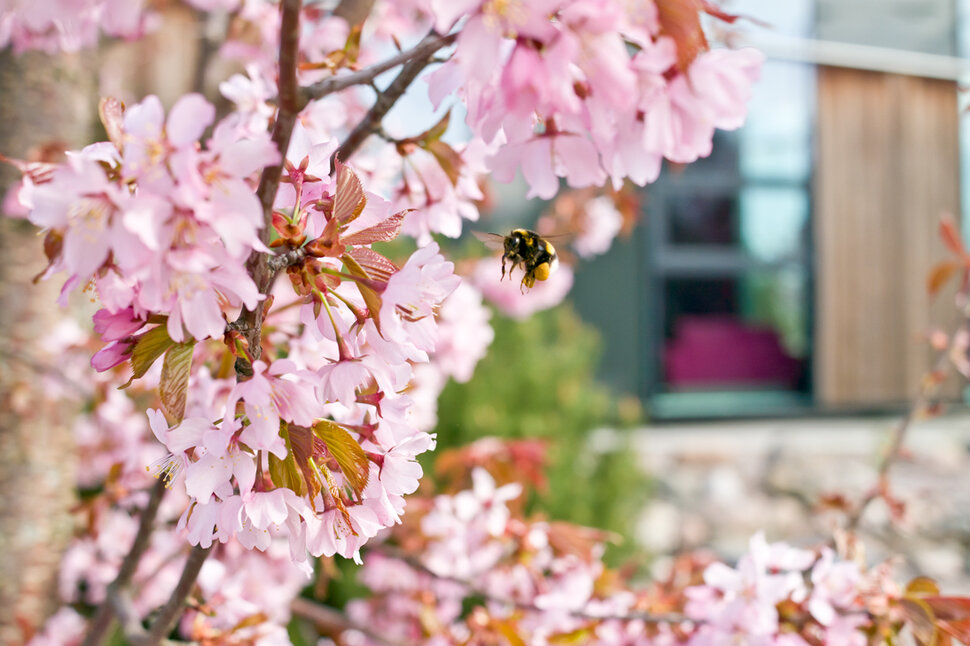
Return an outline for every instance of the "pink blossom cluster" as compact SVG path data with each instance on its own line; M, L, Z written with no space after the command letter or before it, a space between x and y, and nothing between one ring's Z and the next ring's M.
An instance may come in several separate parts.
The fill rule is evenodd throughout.
M315 3L304 3L300 16L296 78L304 86L355 71L382 59L399 38L454 30L455 48L429 80L434 103L456 89L466 106L471 142L445 144L448 116L421 134L374 127L384 143L337 155L370 106L363 93L345 89L301 106L288 148L275 145L268 132L286 121L279 56L280 3L259 0L192 0L202 10L231 11L255 38L225 42L220 54L247 62L246 71L219 86L238 110L216 123L216 108L198 93L182 96L167 113L154 95L126 108L116 101L102 101L101 116L109 139L68 154L65 163L31 170L16 195L29 220L46 231L47 275L65 272L64 299L78 287L101 299L93 329L104 344L90 362L101 373L92 413L78 420L77 435L86 462L81 486L104 488L95 521L67 553L61 584L65 602L100 603L133 535L142 495L133 494L147 470L173 488L136 579L135 611L144 616L163 601L177 575L184 542L215 549L198 581L206 607L183 618L181 633L200 642L286 644L287 606L316 556L357 558L366 542L402 522L406 496L417 491L423 471L416 457L434 448L435 403L446 379L468 380L492 339L482 295L518 317L561 301L573 279L565 266L527 295L515 282L499 283L498 259L485 260L472 283L463 287L431 236L457 236L487 198L481 175L508 182L520 165L533 196L552 197L562 176L574 187L652 181L664 157L681 163L709 153L714 129L738 127L760 58L748 52L703 52L682 68L675 43L663 30L653 2L583 1L379 3L375 12L387 20L364 38ZM545 640L564 632L591 630L598 640L633 639L649 624L605 619L634 611L637 597L627 589L599 587L604 571L599 540L578 540L583 548L564 549L562 526L517 520L507 504L520 493L516 485L497 486L485 471L475 471L473 490L437 499L420 528L427 548L414 575L388 585L432 579L441 599L430 604L444 632L459 640L480 631L502 634L511 629ZM0 47L71 49L91 44L100 31L131 36L143 28L142 3L107 0L0 0ZM598 204L580 241L582 253L602 253L615 233L616 212ZM416 622L427 601L404 594L383 621ZM403 262L384 255L380 246L404 233L420 244ZM467 619L460 614L463 590L473 589L494 600ZM282 165L279 190L267 194L269 168ZM819 613L843 607L828 596L813 603ZM74 617L61 613L56 620L69 633ZM363 618L380 598L351 610ZM108 389L130 375L124 395ZM604 618L589 630L589 615Z
M437 103L457 87L468 109L468 123L477 138L502 145L487 164L498 181L510 181L519 167L530 188L529 197L553 198L559 188L559 177L572 187L600 186L609 178L617 189L626 177L641 186L657 178L663 157L682 164L710 154L714 129L737 129L743 121L751 85L759 73L762 55L754 50L716 50L699 53L684 70L678 64L678 45L665 31L653 1L587 0L524 2L432 1L439 32L461 25L455 53L431 78L431 96ZM481 61L498 61L497 65L483 65Z
M479 140L473 139L465 145L453 148L439 141L429 144L438 154L419 148L401 157L402 168L400 180L395 189L395 205L399 208L409 208L414 210L405 221L403 232L415 238L421 245L431 239L432 232L456 239L461 234L464 220L475 222L479 219L478 203L485 198L479 183L488 170L484 160L490 149ZM450 152L442 151L453 151L454 158L461 162L449 161ZM457 171L449 166L449 162L458 165Z
M101 33L111 36L134 38L144 34L147 19L144 13L144 0L1 0L0 5L0 50L10 45L17 52L36 49L52 54L61 51L75 51L95 45Z
M433 245L420 250L382 286L380 315L363 321L356 317L368 307L353 285L327 283L331 265L312 263L318 273L311 280L305 266L300 272L313 286L306 297L290 301L299 308L267 318L267 325L280 325L274 341L286 339L289 357L268 362L256 361L251 379L206 389L217 394L210 406L189 413L179 425L170 428L161 412L150 412L153 430L171 454L161 469L168 477L184 477L185 489L192 501L180 521L191 542L205 546L234 537L248 548L266 549L276 535L289 538L293 559L306 565L308 556L356 555L361 545L383 528L400 521L405 495L416 490L422 472L414 457L434 446L434 437L416 428L410 418L411 398L403 392L413 376L411 362L426 361L434 346L435 328L432 310L455 286L458 279ZM296 313L300 323L286 332L288 312Z
M29 220L56 236L58 253L51 260L51 270L63 270L69 275L64 291L93 281L105 309L96 320L114 349L99 357L99 369L122 360L128 347L117 344L142 327L150 314L167 316L167 334L175 341L222 336L226 324L225 307L256 307L261 297L243 265L251 250L264 248L258 236L263 214L253 191L252 177L262 167L279 159L266 133L258 136L241 133L233 116L218 123L204 149L197 140L213 122L216 109L198 94L181 97L166 117L159 99L152 96L124 111L105 114L111 142L97 143L69 156L48 181L20 193L30 211Z
M418 554L403 555L393 549L377 547L367 555L360 578L376 594L369 599L352 601L347 614L360 625L379 627L380 634L411 643L451 644L514 633L526 643L551 643L567 635L582 636L583 643L635 643L631 641L611 641L630 631L607 618L633 612L636 595L619 587L604 594L596 589L605 569L601 560L603 545L586 537L581 529L545 522L525 522L512 513L508 504L523 492L518 484L497 485L485 469L477 468L472 472L473 488L450 495L437 496L430 511L422 519L419 532L424 546ZM469 599L485 599L470 612L467 607ZM431 625L435 630L430 638L421 638ZM360 643L375 643L362 634ZM600 618L591 623L589 616Z
M808 646L805 636L818 643L865 646L868 637L859 629L870 625L864 594L869 587L859 564L838 559L832 549L825 547L819 553L795 548L783 543L768 544L761 532L750 540L749 549L734 569L722 563L713 563L704 571L704 584L687 589L686 615L699 623L689 643L695 645L719 644L739 639L782 646ZM805 623L801 628L804 637L784 626L784 619L777 608L784 602L804 607ZM892 587L882 591L889 594Z
M683 614L671 613L671 590L662 594L629 586L604 566L602 536L549 522L529 522L517 517L507 505L522 493L518 484L498 485L484 469L475 468L472 489L436 498L415 532L422 547L417 553L404 553L396 548L377 545L368 553L359 579L376 594L369 599L353 601L348 607L349 617L370 630L354 632L354 643L375 643L367 633L407 643L451 644L513 633L525 643L552 643L569 638L589 644L715 646L734 643L773 646L805 646L822 643L864 646L873 623L890 617L891 599L902 594L885 569L864 570L855 562L839 558L830 547L806 551L783 543L768 543L759 532L735 568L716 561L703 570L703 583L680 589ZM651 614L654 607L665 607L665 613ZM411 533L408 544L417 544Z
M148 434L144 415L135 411L158 384L158 370L153 370L124 391L117 388L127 377L122 369L99 373L80 388L51 388L46 391L52 400L68 397L82 402L91 411L75 418L72 429L79 452L76 484L87 494L79 505L76 534L64 552L58 572L58 598L64 605L29 642L32 646L80 644L88 623L74 608L100 604L132 545L151 479L148 466L165 460L158 442ZM203 566L199 581L201 608L183 617L180 631L187 638L199 641L210 638L224 644L288 644L285 627L290 617L289 604L308 580L302 568L292 563L286 541L279 538L262 551L246 550L237 540L218 547ZM166 602L180 575L186 552L185 536L175 528L188 500L177 488L164 497L148 549L137 564L131 608L140 619L148 616ZM57 349L60 375L88 373L89 348L97 339L60 326L49 343ZM204 369L198 374L188 412L195 414L233 382L212 379ZM54 385L63 377L50 379Z
M168 455L153 466L156 474L184 487L189 500L179 524L191 543L206 546L236 538L248 548L268 549L276 535L288 537L294 559L306 565L308 556L355 555L366 540L401 518L405 495L417 489L421 471L415 456L434 447L434 437L414 425L407 390L416 364L426 363L436 347L438 308L460 281L433 243L417 250L400 268L370 246L397 237L404 215L379 196L365 192L354 171L340 163L333 177L329 172L331 143L312 144L299 128L284 166L283 185L277 194L273 223L278 241L302 248L300 260L287 267L289 312L298 312L298 325L285 330L287 315L278 316L257 290L244 265L253 250L272 253L259 239L263 212L254 194L255 172L277 158L266 135L252 135L234 115L217 124L205 148L195 143L214 116L212 105L191 94L174 105L167 118L154 97L105 118L112 140L75 153L46 180L21 191L32 220L57 239L49 269L68 272L67 288L92 282L104 306L94 317L95 330L107 344L91 361L101 371L130 360L136 377L144 376L152 346L188 348L181 404L148 411L152 430ZM228 351L248 357L243 337L228 325L228 318L241 307L268 312L267 325L281 325L264 360L252 362L252 375L238 382L211 378L204 366L219 365ZM487 343L485 332L466 360L450 356L449 370L466 377ZM164 370L158 382L163 392L175 379Z

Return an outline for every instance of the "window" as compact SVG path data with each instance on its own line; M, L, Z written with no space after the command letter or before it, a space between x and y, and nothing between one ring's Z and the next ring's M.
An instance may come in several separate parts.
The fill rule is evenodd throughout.
M658 182L647 188L645 250L646 297L642 311L647 333L642 355L644 394L654 415L664 417L774 413L810 405L812 270L810 200L814 68L805 65L772 61L767 62L750 107L749 121L741 131L716 134L712 156L685 167L668 165Z

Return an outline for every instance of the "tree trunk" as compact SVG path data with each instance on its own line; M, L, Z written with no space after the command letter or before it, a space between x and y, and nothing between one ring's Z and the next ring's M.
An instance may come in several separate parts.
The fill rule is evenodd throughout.
M45 392L44 375L56 373L57 359L44 352L45 340L65 313L56 303L60 279L33 285L30 279L45 267L41 238L34 227L23 221L0 216L0 555L0 644L21 644L57 606L57 571L72 528L70 509L74 502L75 458L70 427L78 402L52 401ZM0 56L0 153L24 159L36 148L56 140L74 148L88 139L96 108L93 73L85 68L83 56L53 58L35 53L18 56L3 51ZM15 170L0 163L0 189L3 195L17 178Z

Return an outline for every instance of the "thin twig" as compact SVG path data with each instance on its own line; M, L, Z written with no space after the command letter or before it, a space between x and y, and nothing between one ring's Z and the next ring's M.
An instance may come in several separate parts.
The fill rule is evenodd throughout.
M280 163L263 169L256 195L262 207L264 223L261 238L264 244L269 244L272 222L272 208L278 189L289 144L298 115L304 105L297 79L297 72L301 0L283 0L280 39L278 86L279 107L271 138L280 156ZM261 337L263 308L260 303L254 310L244 308L235 322L236 328L244 331L253 360L259 359L261 354ZM261 294L268 295L277 273L269 268L269 255L254 250L247 261L246 268ZM241 358L236 361L235 369L239 376L252 376L252 367L247 360Z
M853 511L848 516L845 529L851 532L857 529L865 511L872 502L884 494L886 483L890 469L900 455L905 438L912 424L920 414L929 408L943 379L940 375L946 373L950 362L951 346L947 346L938 356L930 372L926 374L920 384L918 392L903 418L899 420L892 433L889 446L882 457L877 468L877 481L875 486L869 490ZM958 330L968 322L965 317ZM959 334L954 334L952 338L956 338Z
M354 621L341 612L302 597L297 597L291 603L290 607L293 614L313 622L318 628L322 628L321 632L330 634L342 632L346 630L355 630L380 643L390 646L413 646L411 642L404 642L391 639L378 633L368 626Z
M106 637L114 621L115 613L112 600L118 593L129 585L142 556L147 549L161 500L166 490L164 478L159 478L151 491L149 499L141 515L137 532L130 551L123 561L115 580L108 586L106 598L96 612L82 646L100 646Z
M147 632L142 625L129 595L122 590L117 590L106 598L111 604L113 610L118 619L124 634L127 641L135 643L140 643L147 637Z
M377 76L395 67L413 60L421 60L430 62L429 57L454 41L456 34L442 36L432 33L413 48L399 53L386 60L359 71L332 77L325 79L305 88L302 93L307 100L319 99L333 93L338 92L353 86L372 83Z
M291 249L281 254L271 257L268 262L269 269L275 273L292 265L297 264L306 257L306 250L304 246L296 249Z
M432 30L415 49L421 48L421 55L411 58L403 67L397 76L385 90L378 95L374 104L332 156L331 165L333 167L336 160L346 161L370 135L377 131L384 117L428 64L436 51L453 40L456 35L442 36Z
M109 598L123 630L126 641L133 646L143 646L149 634L142 626L132 600L130 596L123 591L118 591ZM196 646L198 642L188 641L162 640L159 646Z
M262 238L265 245L269 240L273 203L279 185L283 164L297 116L302 106L296 74L299 36L299 23L302 0L283 0L280 38L279 93L279 110L271 138L281 156L281 163L263 169L256 195L263 209L264 223ZM98 610L88 634L82 646L99 646L113 623L117 609L123 609L123 599L118 595L128 586L141 557L147 547L152 525L164 487L164 479L159 479L144 513L133 548L123 563L117 578L109 587L109 597ZM200 570L211 549L194 546L190 553L177 585L146 636L134 635L128 641L146 646L156 646L171 632L181 614L187 598L194 586ZM237 321L250 343L250 354L259 359L263 307L257 307L254 312L244 309ZM247 269L262 294L268 294L275 272L269 271L267 254L253 251L247 262ZM241 371L237 361L237 372L244 375L247 367L251 375L251 366L245 366Z
M195 545L190 552L179 581L166 604L160 611L147 636L142 642L140 646L156 646L171 632L182 613L188 596L194 587L199 573L206 559L211 552L212 547L205 548Z
M91 394L76 381L49 366L44 365L26 354L14 349L0 345L0 356L5 356L23 365L39 375L43 377L51 377L57 380L80 396L85 397Z
M415 557L400 550L387 545L370 549L387 557L398 559L414 569L440 580L448 581L459 584L469 590L472 595L498 603L512 606L519 609L536 612L545 612L534 604L492 594L479 589L469 581L458 578L436 573ZM563 613L581 619L596 621L614 620L621 621L640 621L653 624L665 623L676 624L688 620L684 615L674 613L656 614L640 612L618 615L613 615L590 613L579 610L572 610L562 609Z
M891 436L889 446L883 455L877 469L877 484L869 490L853 511L849 514L846 524L846 529L851 532L857 528L865 511L872 502L883 495L884 485L890 469L900 455L904 440L915 418L926 409L930 403L930 399L935 389L924 380L920 387L919 392L908 409L904 417L900 419L894 428ZM948 361L948 355L945 351L938 357L932 372L937 372L946 368Z

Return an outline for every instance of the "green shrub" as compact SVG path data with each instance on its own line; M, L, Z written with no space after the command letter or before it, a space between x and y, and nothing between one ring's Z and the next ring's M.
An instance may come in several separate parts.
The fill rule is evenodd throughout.
M462 447L486 435L512 439L541 438L549 443L548 488L528 501L528 510L548 517L609 530L625 539L613 558L632 553L631 535L634 523L648 493L648 480L638 469L624 430L613 432L611 446L599 448L592 439L596 428L621 429L639 421L639 407L634 401L618 399L594 379L602 343L595 329L581 321L569 305L539 313L525 321L515 321L496 314L492 319L496 338L468 384L449 383L439 399L438 450L429 459L449 448Z

